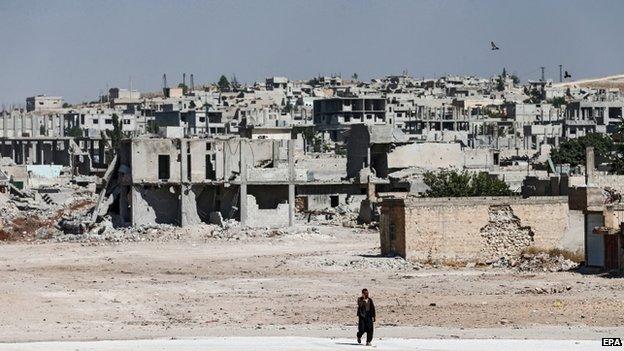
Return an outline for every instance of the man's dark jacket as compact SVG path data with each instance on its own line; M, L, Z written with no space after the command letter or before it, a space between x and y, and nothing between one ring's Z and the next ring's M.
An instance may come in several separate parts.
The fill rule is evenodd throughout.
M372 299L370 298L369 297L370 308L368 312L367 313L366 308L362 297L358 298L358 308L357 313L358 317L366 319L368 321L369 319L372 323L372 321L376 316L375 311L375 307Z

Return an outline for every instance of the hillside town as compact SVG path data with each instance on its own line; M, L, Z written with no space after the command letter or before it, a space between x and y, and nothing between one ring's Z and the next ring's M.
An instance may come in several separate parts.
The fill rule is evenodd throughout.
M605 277L620 277L623 259L624 187L624 75L577 81L561 75L557 81L543 77L524 81L504 69L494 77L453 76L425 79L404 74L368 80L334 75L295 80L278 76L248 84L223 76L215 83L197 84L194 74L162 77L162 89L153 93L116 87L86 103L70 103L55 94L26 97L25 105L5 106L0 114L0 239L6 248L34 257L54 257L50 250L61 250L77 275L60 274L43 261L20 261L18 253L6 255L6 282L17 282L23 291L57 291L52 282L25 282L19 277L23 269L58 280L70 295L24 317L29 327L1 316L0 325L12 327L13 340L45 340L56 335L46 328L46 318L64 314L76 301L117 314L125 304L131 308L122 315L128 329L112 321L109 328L96 326L99 316L86 321L68 318L69 338L80 340L115 334L126 339L181 335L218 335L223 328L234 328L244 335L281 335L314 333L343 336L348 329L325 328L326 323L343 323L343 290L320 291L326 284L340 284L347 277L358 285L378 286L379 310L387 314L381 328L424 325L440 327L442 337L492 337L459 330L465 328L499 328L496 335L514 337L509 330L521 328L527 334L542 332L533 323L556 326L572 321L571 332L594 338L602 328L623 318L603 304L621 305L621 286ZM278 307L297 303L293 295L278 292L293 279L305 279L312 292L331 300L322 323L313 311L296 312ZM181 304L194 281L179 274L224 279L210 298L219 311L202 305L207 297ZM145 310L136 309L139 300L150 294L144 276L148 275L174 306L148 300ZM245 295L260 289L274 301L265 312L255 301L250 316ZM141 257L162 257L149 268L115 248L127 246ZM436 306L464 304L463 318L436 311ZM109 265L121 273L109 278L125 282L117 287L97 265ZM531 316L523 314L523 305L509 306L517 296L536 308ZM12 296L11 303L22 307L43 297ZM85 291L97 288L115 292L99 301ZM98 264L86 268L78 262L91 255ZM122 291L125 285L136 285L135 298ZM398 309L405 299L417 299L419 303ZM457 286L475 301L452 292ZM406 292L410 279L418 291ZM174 283L165 281L169 274L178 277ZM219 292L243 293L237 298ZM358 276L365 271L373 283ZM411 331L430 338L431 332Z
M58 96L39 95L26 98L25 108L15 107L1 111L0 177L4 194L3 241L60 238L70 235L106 238L106 232L130 232L143 226L212 224L224 228L234 224L246 229L291 227L302 221L332 221L339 224L378 228L382 254L442 259L513 260L528 247L565 250L583 257L586 266L608 269L620 269L621 247L618 237L623 208L619 205L624 182L619 143L623 136L624 79L620 76L577 82L560 77L558 84L544 78L522 82L504 69L501 74L490 78L444 76L437 79L417 79L406 74L362 81L358 77L322 76L305 81L292 81L285 77L268 77L263 83L243 84L223 76L217 83L194 85L194 74L183 74L179 83L168 85L166 73L162 78L162 91L145 93L130 89L114 88L91 102L71 105ZM486 218L477 231L493 225L486 239L467 231L459 249L448 242L460 233L437 227L446 211L452 210L459 231L466 230L458 201L464 196L500 196L481 200ZM545 219L534 213L523 216L512 208L515 202L539 213L562 211ZM469 179L462 185L468 193L455 195L451 188L454 176ZM441 209L411 218L407 216L438 203ZM508 219L527 232L523 236L506 227ZM497 212L505 218L495 224L492 215ZM469 195L469 184L477 190ZM538 228L551 220L550 227Z

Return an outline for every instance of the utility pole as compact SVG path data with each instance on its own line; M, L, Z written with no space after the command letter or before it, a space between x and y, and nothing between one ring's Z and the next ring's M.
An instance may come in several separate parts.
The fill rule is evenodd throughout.
M540 67L541 71L541 81L544 82L545 80L545 67L543 66Z
M190 75L190 89L191 91L194 90L194 76L192 72Z
M559 68L559 82L561 83L563 81L562 66L560 63Z

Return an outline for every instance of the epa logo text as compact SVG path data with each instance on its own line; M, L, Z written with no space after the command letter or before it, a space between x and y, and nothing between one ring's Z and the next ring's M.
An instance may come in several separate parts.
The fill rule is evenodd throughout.
M602 338L602 346L622 346L622 342L620 338Z

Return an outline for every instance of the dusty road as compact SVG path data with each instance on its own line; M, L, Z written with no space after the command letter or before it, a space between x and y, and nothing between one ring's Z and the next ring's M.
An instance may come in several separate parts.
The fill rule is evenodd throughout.
M572 273L540 273L522 274L506 270L486 268L469 269L431 268L418 269L400 259L377 257L377 232L322 226L320 234L291 234L284 236L238 240L211 239L95 245L71 243L0 244L0 342L137 339L224 336L264 336L351 337L355 331L354 300L363 286L370 289L378 310L377 337L420 338L475 338L594 339L605 336L623 336L624 285L622 280Z

